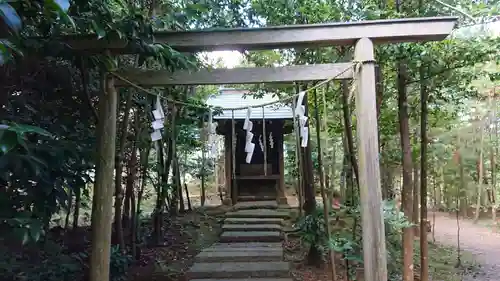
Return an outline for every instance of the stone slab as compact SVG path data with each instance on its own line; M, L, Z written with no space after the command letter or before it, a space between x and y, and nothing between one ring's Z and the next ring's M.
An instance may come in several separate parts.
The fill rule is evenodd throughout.
M266 248L271 250L276 249L282 249L282 243L280 242L250 242L246 243L216 243L212 244L209 248L204 249L204 250L211 249L227 249L231 248L240 249L249 249L262 248Z
M239 279L193 279L190 281L293 281L293 279L291 278L257 278L241 278Z
M237 197L238 201L238 202L259 201L269 201L276 200L276 196L260 195L255 195L257 196L251 195L242 195Z
M238 279L196 279L191 279L191 281L293 281L293 279L291 278L240 278Z
M278 252L282 254L283 252L284 251L280 248L264 247L256 247L252 248L248 247L211 247L203 249L203 252ZM239 243L242 244L244 243Z
M290 271L290 266L288 262L284 262L225 262L203 263L194 263L192 267L188 270L187 275L188 280L199 279L209 279L230 278L234 279L241 278L289 278L290 276L289 269Z
M291 216L288 212L272 210L268 209L251 209L249 210L240 210L226 213L226 217L237 218L279 218L283 219L288 218Z
M278 224L282 225L283 223L283 219L279 218L226 218L223 223L230 224Z
M282 243L270 242L269 243L263 242L251 242L249 243L223 243L211 246L207 248L203 249L203 252L277 252L281 254L283 253ZM254 244L256 246L250 247L245 244Z
M278 208L278 204L275 200L273 201L255 201L239 202L234 205L233 209L236 210L258 209L276 209Z
M227 231L222 233L220 237L220 242L277 242L281 241L281 233L278 231L250 231L246 232L242 231Z
M225 224L221 227L223 231L280 231L282 230L282 226L278 224Z
M191 281L293 281L293 279L291 278L241 278L237 279L191 279Z
M251 262L257 260L260 262L269 261L267 262L276 261L282 261L283 257L283 251L243 251L238 251L204 251L198 254L195 258L195 262Z

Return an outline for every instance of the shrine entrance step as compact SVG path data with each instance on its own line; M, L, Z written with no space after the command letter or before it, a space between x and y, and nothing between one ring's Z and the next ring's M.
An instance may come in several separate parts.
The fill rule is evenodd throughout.
M290 266L288 262L283 261L282 234L283 220L290 216L287 212L277 210L276 202L255 201L251 202L242 202L237 204L233 211L226 213L220 243L216 243L205 249L196 256L194 265L187 272L187 279L191 281L292 281L290 274Z

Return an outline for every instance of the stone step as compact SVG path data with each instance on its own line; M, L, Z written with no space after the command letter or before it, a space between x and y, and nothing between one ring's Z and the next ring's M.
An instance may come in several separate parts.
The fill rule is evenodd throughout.
M277 242L281 241L281 233L278 231L246 231L248 232L242 231L227 231L222 233L220 240L222 242Z
M283 219L291 217L290 216L289 212L273 210L265 209L252 209L248 210L240 210L226 213L226 217L237 218L279 218Z
M256 195L242 195L237 197L238 202L242 202L255 201L253 202L260 201L269 201L276 200L276 196L264 195L260 195L254 196Z
M282 226L278 224L225 224L221 227L223 231L280 231L282 230Z
M278 204L275 199L274 201L252 201L240 202L236 203L233 207L234 210L238 210L259 209L276 209L278 208Z
M248 242L246 243L214 243L209 247L204 249L204 251L212 250L213 251L228 251L233 250L237 251L242 250L247 251L259 249L264 250L274 251L278 250L282 251L282 242Z
M248 225L255 224L261 224L259 225L266 224L277 224L282 225L283 223L283 219L281 218L233 218L229 217L231 218L225 218L224 221L225 224L244 224Z
M212 262L251 262L257 260L260 262L282 261L283 257L283 251L271 251L267 250L261 251L242 251L240 247L240 251L204 251L198 254L195 258L195 262L205 262L203 263Z
M283 252L282 243L276 242L250 242L248 243L220 243L216 244L204 249L203 252L243 252L247 253L256 252L277 252L282 256ZM255 246L249 246L246 244L252 244Z
M243 278L239 279L193 279L190 281L293 281L293 279L291 278Z
M224 262L220 263L216 262L211 263L194 263L192 267L188 271L186 275L188 280L199 279L210 279L229 278L233 279L244 278L289 278L290 276L289 272L290 267L288 262Z

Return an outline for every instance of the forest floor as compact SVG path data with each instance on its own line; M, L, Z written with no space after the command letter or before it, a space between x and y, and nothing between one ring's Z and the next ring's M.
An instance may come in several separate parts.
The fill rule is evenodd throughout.
M475 224L471 221L466 219L459 220L460 230L460 248L464 251L473 254L480 267L478 270L465 275L463 281L473 280L480 281L496 281L500 280L500 234L493 230L480 224ZM435 218L435 225L434 236L437 243L457 248L457 222L454 216L444 213L436 213ZM429 217L433 217L431 213Z
M184 273L194 263L194 258L202 249L207 247L218 240L221 231L218 216L223 214L227 211L226 207L217 204L218 195L208 195L206 202L206 208L199 208L199 198L193 197L191 201L196 210L179 216L173 220L165 233L165 237L166 245L162 247L154 246L149 248L145 247L141 249L141 260L130 269L127 280L130 281L165 281L184 280Z

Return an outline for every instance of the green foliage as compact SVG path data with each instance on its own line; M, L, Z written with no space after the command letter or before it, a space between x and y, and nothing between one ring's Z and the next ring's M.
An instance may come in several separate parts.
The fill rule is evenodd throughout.
M328 242L326 235L322 206L319 206L313 214L300 218L296 225L297 229L302 241L307 245L317 248L321 253L325 254L328 248L343 254L343 258L350 261L354 261L362 263L362 244L361 240L362 234L362 230L360 226L361 218L359 210L359 206L353 207L343 206L338 210L329 212L330 220L338 216L341 221L346 223L346 227L334 229ZM400 269L402 252L402 245L401 238L403 229L412 226L412 225L397 208L394 202L390 201L384 201L383 210L386 234L389 271L396 272Z
M324 219L323 211L322 206L316 208L312 214L300 218L295 227L299 230L299 234L301 238L302 242L313 247L317 247L322 253L326 247L327 243L326 233Z
M44 246L41 248L38 256L33 256L33 253L26 249L20 252L16 250L2 247L0 247L0 272L3 281L21 281L25 280L38 281L61 281L82 280L87 273L88 267L89 252L68 253L57 244L50 242L44 242ZM123 253L116 247L111 247L110 272L110 281L121 281L125 280L126 274L132 261L132 257Z
M42 142L51 142L53 137L49 132L37 127L12 123L11 125L4 125L0 132L0 165L2 169L0 180L5 189L0 195L0 202L2 202L0 209L1 222L10 228L24 244L31 240L37 241L44 232L43 230L47 225L52 215L57 211L60 204L64 204L67 195L62 186L73 178L69 175L52 173L57 168L57 164L53 162L49 165L51 157L50 153L56 154L58 152L52 147L41 147Z

